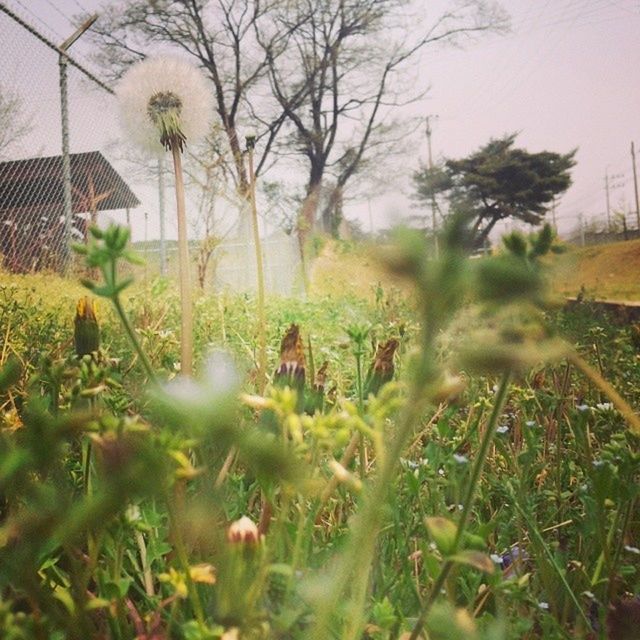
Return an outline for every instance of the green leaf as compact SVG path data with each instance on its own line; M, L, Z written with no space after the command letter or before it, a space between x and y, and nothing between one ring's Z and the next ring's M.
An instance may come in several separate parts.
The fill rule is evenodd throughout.
M86 604L86 611L92 611L98 609L105 608L109 607L111 603L109 600L101 598L93 598Z
M76 253L80 255L87 255L88 251L88 247L84 244L77 243L73 243L71 246L72 250Z
M21 365L15 356L9 356L8 360L0 370L0 393L4 392L20 380L22 369Z
M98 284L89 279L84 278L80 278L80 283L86 288L92 291L96 289L97 285Z
M431 538L436 545L438 549L443 555L448 556L453 550L457 532L457 526L451 521L442 517L426 517L425 524Z
M104 233L99 227L95 225L91 225L89 228L89 231L93 237L99 240L103 238L104 237Z
M464 564L475 568L486 573L492 574L496 568L489 556L481 552L472 550L466 550L457 553L449 557L449 560L460 564Z

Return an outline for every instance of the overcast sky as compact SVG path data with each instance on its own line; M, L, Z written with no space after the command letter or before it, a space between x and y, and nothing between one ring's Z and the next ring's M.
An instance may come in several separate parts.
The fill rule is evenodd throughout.
M620 176L612 179L611 208L635 210L630 149L632 139L640 148L640 0L504 0L501 4L511 14L512 28L510 34L487 36L461 49L436 49L425 53L418 78L429 90L424 100L411 107L411 115L434 115L432 141L434 157L463 157L496 136L519 131L517 144L531 151L547 150L565 152L578 148L572 186L557 206L557 218L561 231L576 226L578 213L605 220L604 173ZM30 40L20 33L20 46L9 44L4 29L2 48L13 46L15 59L0 70L0 83L42 84L41 100L29 99L33 114L50 127L50 134L39 146L57 145L59 112L51 107L57 85L57 65L46 71L30 54ZM348 204L347 217L358 217L365 228L386 226L411 212L409 174L426 160L426 139L423 126L419 127L415 151L402 160L406 175L392 186L385 197ZM1 0L55 41L61 42L74 30L69 19L81 11L93 11L102 3L97 0ZM81 40L74 47L74 55L85 60L91 52ZM101 121L95 123L96 129L106 125ZM134 235L142 238L139 226Z

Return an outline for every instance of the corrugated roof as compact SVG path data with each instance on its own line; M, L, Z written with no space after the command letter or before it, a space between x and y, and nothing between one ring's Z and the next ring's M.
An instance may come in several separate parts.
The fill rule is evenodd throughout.
M4 162L0 163L0 214L21 209L27 210L58 206L62 209L64 201L62 156L51 156ZM133 208L141 203L118 173L99 151L91 152L70 154L73 213Z

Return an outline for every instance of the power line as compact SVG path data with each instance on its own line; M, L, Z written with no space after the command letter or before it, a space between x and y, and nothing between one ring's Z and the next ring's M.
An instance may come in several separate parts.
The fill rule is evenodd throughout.
M54 11L68 22L71 26L75 28L75 26L70 18L64 13L50 0L45 0L45 1Z
M31 15L36 20L42 25L44 26L47 31L56 36L62 41L64 39L62 35L42 20L42 19L20 0L14 0L23 10Z
M87 14L91 12L78 1L80 0L73 0L74 4L83 12Z

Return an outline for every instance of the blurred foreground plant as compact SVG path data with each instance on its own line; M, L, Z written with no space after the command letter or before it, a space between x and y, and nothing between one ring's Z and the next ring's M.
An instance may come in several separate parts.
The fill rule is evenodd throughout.
M82 280L83 285L96 295L110 300L144 368L149 380L156 382L156 375L146 354L142 348L132 325L123 307L121 297L122 292L133 283L133 278L119 278L119 264L121 260L134 264L141 264L141 260L127 247L130 235L128 228L111 224L106 230L102 230L95 226L90 227L91 241L86 245L75 245L74 250L78 253L86 256L86 263L90 267L99 269L103 277L103 284L97 283L87 279Z

